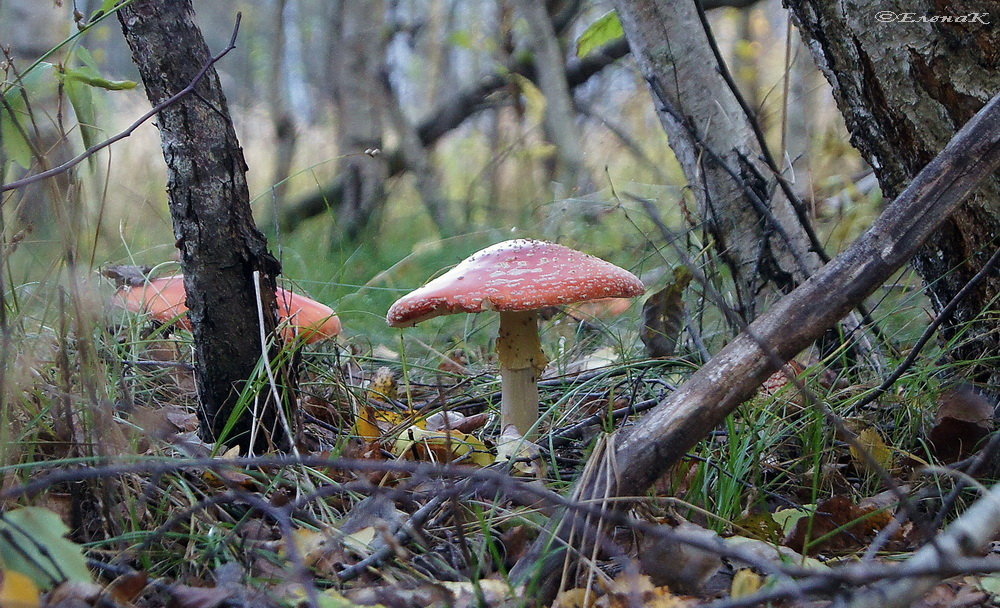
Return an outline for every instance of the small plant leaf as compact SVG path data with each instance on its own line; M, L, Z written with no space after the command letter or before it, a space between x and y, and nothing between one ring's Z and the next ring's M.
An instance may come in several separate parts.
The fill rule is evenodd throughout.
M91 582L91 576L80 546L63 537L70 530L55 512L39 507L24 507L4 514L0 519L0 561L4 570L18 572L27 576L41 589L48 589L58 583L66 581Z
M609 11L600 17L585 30L577 40L577 57L584 58L596 49L608 43L623 37L624 33L619 17L615 11Z
M126 80L112 80L104 78L93 68L89 66L82 66L82 67L67 69L65 73L67 80L81 83L91 87L114 91L134 89L137 85L136 81Z
M30 168L32 160L32 148L25 136L31 132L32 118L29 113L25 99L43 99L55 96L58 90L58 82L55 65L47 62L40 62L29 71L23 74L20 80L3 91L4 102L0 110L0 135L5 156L24 168Z

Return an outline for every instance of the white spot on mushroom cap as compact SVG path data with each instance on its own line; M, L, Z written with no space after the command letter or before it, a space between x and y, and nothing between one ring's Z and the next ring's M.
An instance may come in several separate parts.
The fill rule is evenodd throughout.
M642 294L645 289L641 281L630 272L606 261L558 244L526 239L515 239L488 247L474 254L446 273L400 299L390 309L386 318L391 326L408 326L439 315L488 310L507 311L530 310L549 306L610 297L632 297Z

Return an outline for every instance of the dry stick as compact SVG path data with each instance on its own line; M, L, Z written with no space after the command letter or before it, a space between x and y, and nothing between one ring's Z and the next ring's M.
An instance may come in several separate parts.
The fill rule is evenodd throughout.
M756 390L766 377L779 368L767 351L787 360L806 347L878 287L915 254L922 243L981 181L1000 168L1000 93L977 113L894 201L863 236L760 317L651 412L619 443L618 458L621 473L610 490L597 481L579 493L583 499L610 496L642 495L652 483ZM552 573L560 552L546 556L542 543L536 542L531 551L513 568L512 578L523 583L539 572L542 580ZM553 521L555 534L565 535L579 516L571 514Z
M242 15L238 11L231 38L227 47L208 61L187 86L155 106L149 111L143 115L124 130L104 141L90 147L72 159L58 166L22 179L0 185L0 193L24 187L67 171L81 162L92 156L102 149L130 136L135 130L148 120L154 117L161 111L191 93L213 65L234 49Z
M939 568L946 565L954 559L978 553L1000 530L1000 484L994 486L939 536L937 545L923 547L902 565L900 569ZM857 592L851 601L835 604L854 608L892 608L908 606L941 581L940 575L931 573L903 578L888 582L875 583L868 588Z
M921 564L900 567L871 564L855 564L818 573L812 569L770 561L755 552L728 545L719 539L707 539L704 535L687 533L633 518L618 510L608 510L598 505L575 502L545 488L521 482L500 471L452 465L437 465L428 463L338 459L308 456L304 457L270 457L223 459L216 458L152 460L142 462L116 463L109 461L98 467L58 470L41 478L0 492L0 500L30 495L56 484L133 473L162 474L202 468L217 471L250 466L268 468L311 466L353 471L410 473L415 478L450 478L477 483L479 492L518 495L525 504L535 499L591 516L603 513L611 523L631 528L651 537L682 543L741 562L786 581L783 585L750 597L722 603L727 606L756 606L761 599L778 599L802 596L804 590L823 591L929 574L949 575L965 572L992 572L1000 569L1000 564L994 559L955 557L942 566ZM271 515L279 524L286 539L292 536L289 506L275 507L252 492L231 491L249 502L252 508ZM334 484L329 491L340 493L350 489L349 484ZM462 484L456 484L442 493L447 496L459 491ZM368 485L370 491L393 492L391 488ZM790 578L806 579L792 588ZM47 463L46 468L62 467L60 463ZM290 552L289 558L295 563L296 556ZM314 497L321 498L323 494L317 492ZM306 504L300 500L295 505Z

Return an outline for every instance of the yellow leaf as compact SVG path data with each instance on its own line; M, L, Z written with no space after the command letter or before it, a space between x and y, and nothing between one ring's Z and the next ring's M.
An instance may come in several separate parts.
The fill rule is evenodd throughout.
M495 458L486 445L476 437L454 430L428 431L414 424L402 432L394 443L392 451L398 457L437 462L450 462L462 464L475 464L479 466L487 466L493 463Z
M556 598L552 608L589 608L594 604L597 594L593 592L588 593L587 589L579 588L561 591Z
M344 545L356 553L363 553L371 551L371 543L375 540L376 534L376 528L373 526L368 526L350 534L346 535L343 539Z
M878 432L878 431L871 427L866 427L858 433L857 440L858 444L870 455L875 464L882 469L889 469L892 464L892 451L886 444ZM873 472L872 464L856 447L850 446L850 452L854 462L866 470Z
M750 569L740 569L735 574L732 581L730 595L732 599L739 599L754 594L762 587L763 581L762 577Z
M398 385L396 376L390 367L380 367L376 372L369 384L367 396L369 400L372 400L390 403L397 399Z
M425 421L416 410L394 411L377 409L367 404L363 404L355 424L355 431L358 436L368 441L373 441L381 438L387 431L408 423L421 428L425 428Z
M374 441L381 437L381 432L376 422L376 411L369 404L363 404L356 418L355 427L355 434L368 441Z
M293 541L301 558L306 565L314 565L320 559L330 550L333 539L325 532L301 528L293 531ZM286 551L283 547L278 554L286 556Z
M30 577L12 570L1 571L2 579L0 586L0 608L37 608L40 604L40 592Z
M518 74L511 73L510 77L520 90L521 94L525 98L526 112L530 122L540 124L543 120L547 104L547 100L541 90L529 79Z

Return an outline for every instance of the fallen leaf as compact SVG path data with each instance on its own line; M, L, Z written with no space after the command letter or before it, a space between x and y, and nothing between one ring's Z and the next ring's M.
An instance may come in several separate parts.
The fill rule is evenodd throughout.
M870 462L861 451L852 444L849 450L856 467L870 473L876 473L880 470L885 471L892 467L893 456L892 451L887 445L877 430L872 427L865 427L857 435L857 442L860 446L874 462Z
M843 554L858 550L868 545L878 532L891 522L893 516L891 510L881 510L872 506L865 507L857 505L848 497L837 495L818 504L812 517L799 520L794 530L787 540L785 544L795 550L807 554L826 553Z
M994 407L988 398L969 385L962 385L945 391L938 399L939 408L935 418L935 423L928 435L933 455L942 462L951 463L971 456L977 447L989 434L993 427Z
M642 570L656 586L667 586L680 592L691 593L698 592L706 580L718 571L722 564L720 556L716 553L698 548L674 538L648 535L641 544L639 559ZM719 541L719 536L714 532L688 522L682 522L673 529L688 535L697 536L706 541Z
M0 561L7 572L14 571L28 576L39 589L48 589L67 580L90 583L92 579L80 546L63 537L70 531L56 513L40 507L25 507L1 514L0 520Z
M4 608L37 608L40 604L40 591L30 577L12 570L0 570L0 605Z
M392 451L397 457L434 462L469 463L485 467L493 463L495 458L486 445L479 439L471 435L452 430L444 431L429 431L414 425L402 431L393 445Z
M144 572L134 571L129 573L123 574L114 579L104 591L109 594L119 602L125 604L130 603L138 597L140 593L144 590L148 582L148 575Z
M643 305L643 325L640 335L649 357L653 358L670 356L675 353L677 342L684 325L684 310L683 293L693 278L691 271L685 266L679 266L673 270L673 281L664 288L648 297Z
M575 588L560 592L553 603L551 608L589 608L594 605L598 594L583 588Z
M682 608L695 605L693 600L681 598L673 594L669 586L655 585L649 576L626 571L617 576L607 587L605 595L592 604L596 608L631 608L636 605L645 608Z
M792 389L796 389L788 376L797 377L805 371L805 366L793 359L789 361L780 369L771 374L761 385L760 392L767 396L777 396L787 385L792 385ZM804 396L797 390L794 394L786 399L789 403L800 406L805 404Z
M525 439L518 431L514 425L507 425L497 440L495 462L500 463L512 461L511 470L517 474L543 480L547 471L539 446Z
M367 397L370 401L389 403L396 401L398 389L398 384L395 372L390 367L380 367L375 373L368 386Z
M763 578L752 570L747 568L736 571L731 584L730 598L737 599L749 596L759 591L763 585Z
M173 601L172 605L178 608L216 608L231 598L234 593L230 590L214 587L195 587L184 585L173 585L168 589Z

